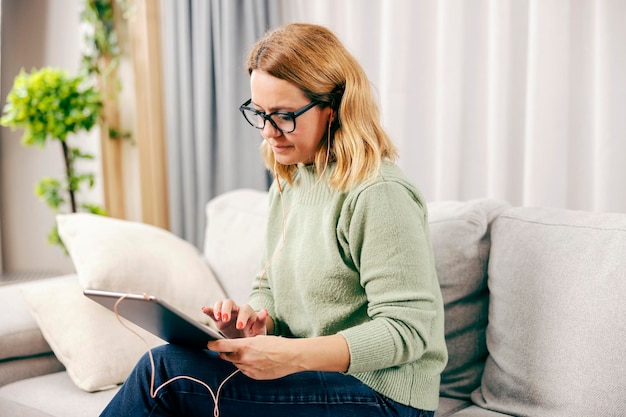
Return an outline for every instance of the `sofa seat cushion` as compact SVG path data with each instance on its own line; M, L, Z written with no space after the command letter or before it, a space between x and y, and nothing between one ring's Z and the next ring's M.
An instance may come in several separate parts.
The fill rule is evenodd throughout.
M16 403L12 401L0 398L0 417L11 417L15 416L24 417L54 417L49 414L32 408L29 406Z
M440 397L439 402L439 406L435 413L435 417L450 417L455 415L455 413L471 405L471 403L467 401L453 398L445 397Z
M622 358L626 339L626 214L593 213L545 208L514 208L501 215L494 223L492 231L492 247L489 266L489 288L491 295L487 340L489 352L480 389L471 398L482 407L513 415L562 417L579 415L600 416L626 416L626 361Z
M77 388L65 371L19 381L0 387L0 417L18 416L39 417L47 416L56 417L75 417L98 416L117 392L119 388L93 393L88 393ZM4 406L9 410L17 410L22 411L26 414L4 414Z
M441 395L468 400L472 391L479 385L487 352L485 336L487 321L489 297L487 289L487 271L490 247L490 229L492 221L509 206L506 202L489 199L477 199L463 202L457 201L432 202L428 204L430 230L438 277L441 287L445 311L445 334L449 357L448 362L441 379Z
M475 405L470 406L459 410L450 415L449 417L512 417L508 414L505 414L498 412L482 408ZM439 417L436 414L435 417Z

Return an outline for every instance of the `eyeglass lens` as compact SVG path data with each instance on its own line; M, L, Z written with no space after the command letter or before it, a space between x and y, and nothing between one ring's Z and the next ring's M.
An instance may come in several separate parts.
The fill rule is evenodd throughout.
M242 112L251 125L259 129L263 128L266 121L266 118L271 120L273 126L277 128L283 132L288 133L295 129L295 118L291 114L275 113L269 115L250 109L244 108Z

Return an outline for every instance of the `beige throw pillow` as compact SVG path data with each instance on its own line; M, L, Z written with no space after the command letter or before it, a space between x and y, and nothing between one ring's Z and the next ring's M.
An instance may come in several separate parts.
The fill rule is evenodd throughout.
M65 366L69 376L78 387L89 392L109 389L124 381L141 355L147 351L147 344L152 347L165 343L151 334L129 323L128 325L141 335L146 342L121 325L114 313L85 297L76 279L59 281L54 280L26 287L22 290L25 299L46 340L61 363Z
M24 296L47 341L58 358L65 366L70 376L77 386L86 391L104 390L123 382L140 356L147 350L144 342L121 325L113 313L83 295L81 291L85 288L111 291L148 293L164 300L198 321L209 324L210 320L200 311L201 305L212 305L216 300L225 298L224 293L199 251L191 244L165 230L145 224L83 213L58 215L57 220L60 235L72 259L79 279L63 283L45 283L25 289ZM151 346L163 343L160 339L141 331Z
M58 215L57 220L60 235L73 261L82 288L123 292L145 293L159 297L188 315L206 324L209 320L199 309L204 305L212 305L216 300L225 298L224 292L198 249L190 243L163 229L142 223L83 213Z

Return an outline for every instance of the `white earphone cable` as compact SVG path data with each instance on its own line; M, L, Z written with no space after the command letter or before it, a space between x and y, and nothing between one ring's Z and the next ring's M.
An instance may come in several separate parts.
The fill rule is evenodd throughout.
M154 399L160 390L172 382L182 379L186 379L199 384L205 387L214 400L213 417L219 417L219 408L218 404L221 391L225 384L241 370L237 369L221 382L215 394L210 386L204 382L196 378L185 375L179 375L164 382L155 389L154 387L155 381L155 366L154 359L151 348L145 338L138 333L124 322L118 312L118 305L126 298L125 294L116 301L114 308L114 312L117 319L124 327L143 341L147 348L147 352L150 360L151 368L150 396Z

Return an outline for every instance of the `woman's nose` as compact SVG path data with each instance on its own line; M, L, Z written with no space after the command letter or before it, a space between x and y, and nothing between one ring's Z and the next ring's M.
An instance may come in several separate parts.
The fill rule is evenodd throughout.
M266 121L265 125L262 130L262 135L266 138L278 137L283 133L275 127L272 123L267 120Z

